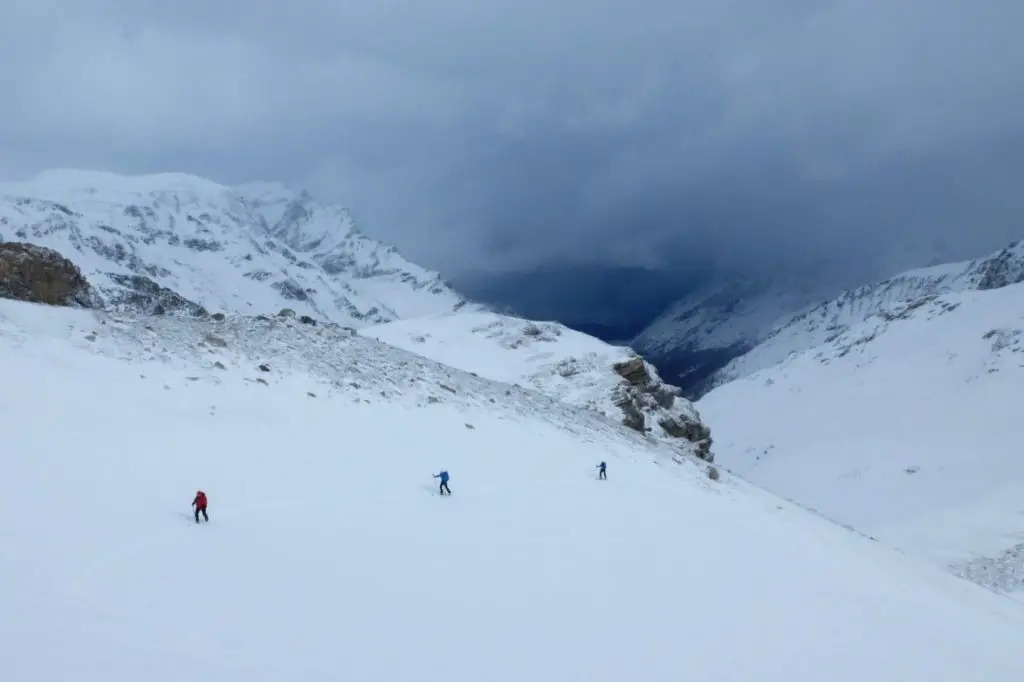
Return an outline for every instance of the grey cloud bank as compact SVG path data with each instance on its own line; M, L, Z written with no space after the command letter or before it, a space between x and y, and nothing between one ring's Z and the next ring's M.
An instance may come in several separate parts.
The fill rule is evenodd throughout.
M624 265L682 266L699 261L727 268L796 267L813 261L879 274L933 254L939 258L972 255L1024 236L1024 87L1024 48L1017 34L1024 23L1024 4L1018 0L778 0L507 1L502 0L229 2L225 0L6 0L0 10L0 88L5 106L0 121L0 175L19 178L52 166L96 167L124 172L187 171L228 183L260 178L281 180L350 206L371 234L395 243L411 258L450 274L477 268L522 268L557 259Z

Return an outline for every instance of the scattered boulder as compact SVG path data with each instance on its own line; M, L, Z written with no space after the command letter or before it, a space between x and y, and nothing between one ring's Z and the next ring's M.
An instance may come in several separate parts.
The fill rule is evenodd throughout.
M96 308L102 306L102 300L94 291L77 266L55 250L27 243L0 242L0 297L35 303L83 308Z
M579 374L580 370L578 362L576 358L571 357L563 360L558 363L555 368L557 373L564 378L570 378Z
M227 342L222 338L211 333L207 333L203 340L208 344L212 346L223 347L227 347Z
M710 463L714 461L714 455L710 450L712 443L712 439L710 438L695 443L696 449L696 455L701 459Z
M290 308L284 308L278 313L278 317L287 318L293 318L296 316L296 312Z
M307 315L303 315L298 318L300 323L316 326L318 322L313 318Z
M223 313L218 312L211 315L211 319L218 322L223 321L227 318L226 317L224 313Z
M271 370L270 366L268 364L264 363L265 364L260 364L258 367L261 371L266 372L270 372Z
M707 472L708 478L713 481L718 481L720 478L720 474L717 468L713 466L709 466Z

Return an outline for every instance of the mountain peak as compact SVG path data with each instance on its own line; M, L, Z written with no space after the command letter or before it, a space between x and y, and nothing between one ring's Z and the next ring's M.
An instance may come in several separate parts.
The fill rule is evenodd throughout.
M140 193L184 191L217 195L233 191L229 187L201 177L181 172L172 172L136 175L126 175L107 171L83 169L62 168L46 170L39 173L30 181L25 183L10 183L22 189L34 189L41 192L56 193L100 193L109 195L120 193Z
M66 255L101 292L116 299L136 300L139 291L124 292L125 282L138 282L148 290L166 289L211 311L274 312L284 307L318 318L350 325L385 322L411 315L444 313L464 305L465 301L440 280L439 275L408 262L392 247L360 235L345 207L316 202L308 192L272 182L252 182L234 188L182 172L131 176L101 171L61 169L42 172L30 181L0 184L0 239L48 246Z

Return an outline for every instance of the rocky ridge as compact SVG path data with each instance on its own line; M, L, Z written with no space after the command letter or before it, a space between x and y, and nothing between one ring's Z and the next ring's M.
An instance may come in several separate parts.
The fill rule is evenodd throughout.
M908 271L877 283L850 289L833 299L803 310L781 325L747 353L732 360L711 378L709 389L782 362L795 353L836 341L856 326L866 322L870 328L908 318L918 309L925 314L941 314L947 307L939 298L946 294L974 290L981 291L999 289L1024 281L1024 242L1016 242L995 253L981 258Z

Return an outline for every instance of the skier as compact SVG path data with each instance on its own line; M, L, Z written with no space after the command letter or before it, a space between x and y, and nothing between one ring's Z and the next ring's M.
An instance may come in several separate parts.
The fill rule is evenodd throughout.
M199 524L199 515L202 514L207 523L209 520L207 510L208 501L206 495L202 490L198 490L192 504L194 508L195 523Z
M601 461L597 468L598 468L599 472L599 479L607 479L606 470L606 462Z
M443 495L447 492L448 496L452 494L448 486L449 474L446 470L443 470L436 474L432 477L440 479L440 487L439 485L440 494Z

